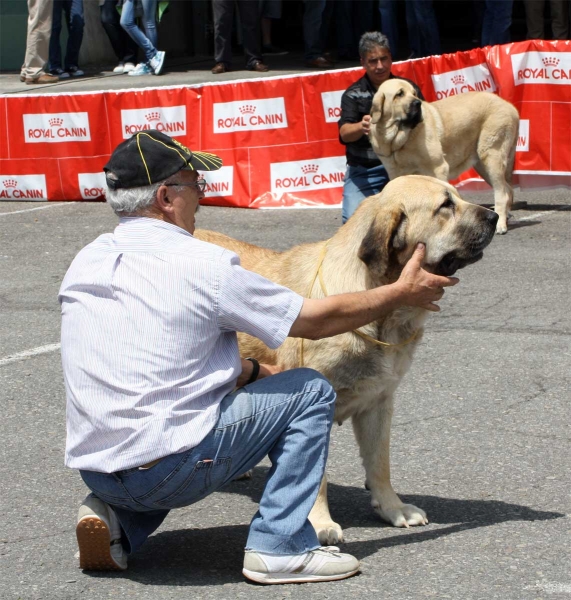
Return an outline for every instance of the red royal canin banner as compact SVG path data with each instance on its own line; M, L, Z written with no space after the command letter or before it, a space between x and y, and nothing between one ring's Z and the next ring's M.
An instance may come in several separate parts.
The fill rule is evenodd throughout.
M219 154L225 165L218 171L206 174L205 204L256 208L323 207L340 206L345 168L345 148L337 139L341 94L364 73L361 67L310 74L170 88L47 95L0 95L0 201L91 200L104 198L105 182L102 170L114 147L140 130L160 129L189 147ZM514 104L521 115L513 182L521 187L571 187L571 41L533 40L396 63L392 72L417 82L428 102L471 91L493 92ZM453 182L459 188L490 189L472 169Z

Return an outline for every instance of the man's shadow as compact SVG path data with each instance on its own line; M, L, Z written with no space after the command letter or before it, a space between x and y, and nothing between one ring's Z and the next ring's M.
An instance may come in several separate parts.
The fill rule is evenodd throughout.
M401 496L403 501L423 508L428 513L432 526L398 530L401 534L395 535L395 529L381 521L371 508L369 492L363 487L345 486L329 484L328 496L332 517L345 529L358 527L379 528L379 534L374 540L352 541L342 544L342 551L351 553L362 560L383 548L430 541L462 531L495 525L508 521L525 521L548 520L565 517L564 513L539 511L525 506L494 500L457 499L418 495ZM122 577L150 585L206 586L242 582L241 568L248 530L245 524L159 532L150 538L129 562L129 569L122 573L88 573L94 577ZM256 467L250 480L233 481L217 493L246 496L256 503L260 500L268 471L268 467ZM385 535L384 527L391 529L392 535Z

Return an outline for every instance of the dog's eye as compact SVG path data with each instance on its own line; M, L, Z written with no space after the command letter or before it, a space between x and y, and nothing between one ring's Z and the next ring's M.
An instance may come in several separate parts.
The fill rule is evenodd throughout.
M404 90L401 89L400 91L395 94L396 97L400 97L404 96Z
M440 206L439 210L444 209L449 209L453 210L455 209L455 205L450 194L449 195L447 192L445 201Z

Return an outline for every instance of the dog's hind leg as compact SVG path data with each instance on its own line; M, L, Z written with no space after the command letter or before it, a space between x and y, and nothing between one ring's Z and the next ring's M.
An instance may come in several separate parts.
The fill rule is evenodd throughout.
M511 179L511 168L509 164L510 157L506 157L499 152L493 150L489 150L484 158L483 156L474 166L475 169L494 190L494 210L499 216L496 228L496 234L507 234L507 223L509 210L513 202L513 191L507 179Z
M320 487L316 501L308 517L314 528L318 537L320 544L325 545L334 545L343 541L343 531L339 524L335 523L332 519L329 510L327 496L327 482L326 475L324 475Z
M393 489L390 480L390 435L393 407L393 398L383 398L373 409L359 414L352 417L354 431L358 442L366 473L366 482L371 494L371 504L381 518L396 527L407 527L417 525L424 525L428 523L426 513L421 509L413 505L403 503Z

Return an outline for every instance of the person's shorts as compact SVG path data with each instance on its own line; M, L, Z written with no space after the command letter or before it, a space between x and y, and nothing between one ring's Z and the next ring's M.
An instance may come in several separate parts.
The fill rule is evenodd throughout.
M282 0L259 0L260 11L260 15L262 18L277 19L281 19L282 5Z

